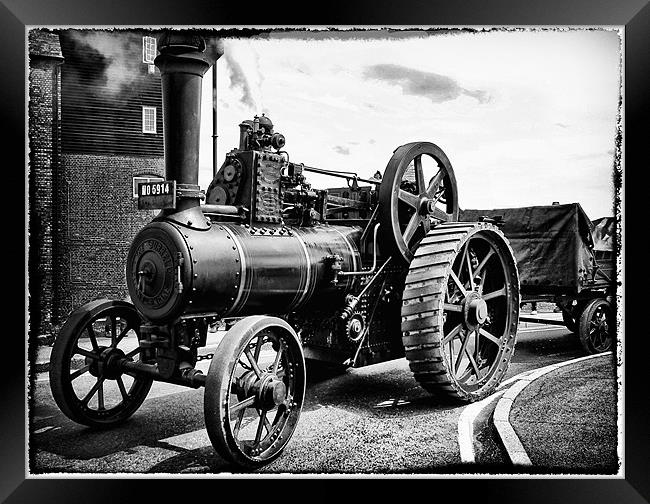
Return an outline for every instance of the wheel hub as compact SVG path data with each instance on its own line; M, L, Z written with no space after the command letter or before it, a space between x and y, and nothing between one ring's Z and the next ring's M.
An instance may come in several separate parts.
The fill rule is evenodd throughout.
M254 384L253 391L256 397L256 405L265 410L271 409L276 406L283 403L286 398L286 386L275 374L263 374L261 378Z
M435 202L431 199L426 196L420 197L419 213L424 216L429 215L434 213L435 207Z
M469 292L465 300L463 310L466 325L470 328L474 328L485 323L488 319L488 306L484 299L476 292Z
M607 317L604 312L600 312L602 313L599 313L599 317L597 319L597 327L601 334L609 332L609 328L608 324Z
M106 379L117 379L122 373L120 363L125 356L124 352L117 348L103 346L98 347L99 351L96 360L89 357L85 357L85 364L89 366L89 371L92 376L97 377L101 376Z
M274 374L270 373L265 373L258 379L254 372L248 372L240 378L238 385L239 389L238 398L242 400L252 396L255 396L255 406L262 409L267 410L283 403L287 397L287 391L286 386L283 381Z

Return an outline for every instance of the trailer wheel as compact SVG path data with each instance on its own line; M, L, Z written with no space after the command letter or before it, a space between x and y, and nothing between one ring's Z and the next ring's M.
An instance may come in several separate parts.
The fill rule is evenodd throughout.
M254 469L271 462L281 454L292 436L299 419L304 398L306 378L304 356L300 342L294 330L282 319L265 316L252 316L240 320L228 331L219 345L210 366L205 385L204 408L206 426L209 437L218 454L227 461L247 469Z
M586 305L580 316L579 322L578 333L582 346L588 354L595 354L605 352L611 350L613 345L613 315L610 303L604 299L594 299Z
M153 380L141 375L133 376L123 372L116 363L125 357L133 359L140 353L139 341L141 319L133 305L120 301L103 299L90 302L76 309L64 324L54 344L51 356L49 376L52 394L61 411L75 422L97 428L111 427L127 419L139 408L150 390ZM137 335L137 339L125 337L132 331Z
M505 237L495 226L485 223L458 223L443 223L429 232L417 249L406 278L402 301L402 336L406 357L417 381L428 391L467 401L478 400L490 394L503 379L514 351L519 311L519 281L514 255Z

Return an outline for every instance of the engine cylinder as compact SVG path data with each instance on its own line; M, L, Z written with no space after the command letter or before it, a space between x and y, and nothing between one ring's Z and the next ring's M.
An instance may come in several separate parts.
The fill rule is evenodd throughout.
M132 301L146 319L160 323L168 322L184 314L210 314L222 317L264 313L281 314L297 311L316 302L328 306L342 305L346 295L352 288L354 277L344 277L333 285L330 262L325 258L335 255L341 256L341 266L344 271L360 271L361 261L357 245L362 228L322 225L305 228L278 227L252 228L236 224L216 223L204 230L184 226L169 220L151 222L134 238L127 260L127 283Z

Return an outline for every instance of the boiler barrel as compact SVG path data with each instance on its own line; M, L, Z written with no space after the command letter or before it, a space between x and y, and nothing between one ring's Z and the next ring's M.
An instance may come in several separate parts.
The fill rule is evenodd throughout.
M127 281L132 300L140 312L150 321L167 322L183 314L210 314L222 317L272 313L280 314L296 311L314 302L332 307L343 304L345 296L351 289L355 277L342 277L336 285L332 283L331 261L326 257L336 255L341 257L341 270L346 271L360 271L361 261L357 246L362 228L321 225L307 228L267 227L262 230L237 224L215 223L205 230L192 229L170 221L157 221L149 224L134 238L127 261Z

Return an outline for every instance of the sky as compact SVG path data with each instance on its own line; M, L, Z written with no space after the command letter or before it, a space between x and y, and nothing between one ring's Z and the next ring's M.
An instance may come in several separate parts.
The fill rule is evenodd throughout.
M274 122L275 131L284 134L291 161L327 169L354 171L364 178L384 170L396 147L413 141L429 141L439 146L450 160L456 176L460 208L488 209L579 202L591 220L614 214L614 159L620 80L620 33L614 29L583 29L545 29L442 33L381 31L347 33L335 32L274 32L259 38L223 39L224 55L217 62L217 125L219 166L228 152L238 146L239 122L264 113ZM204 77L203 89L199 185L206 189L212 177L212 72ZM310 173L307 178L315 188L338 187L343 181Z

